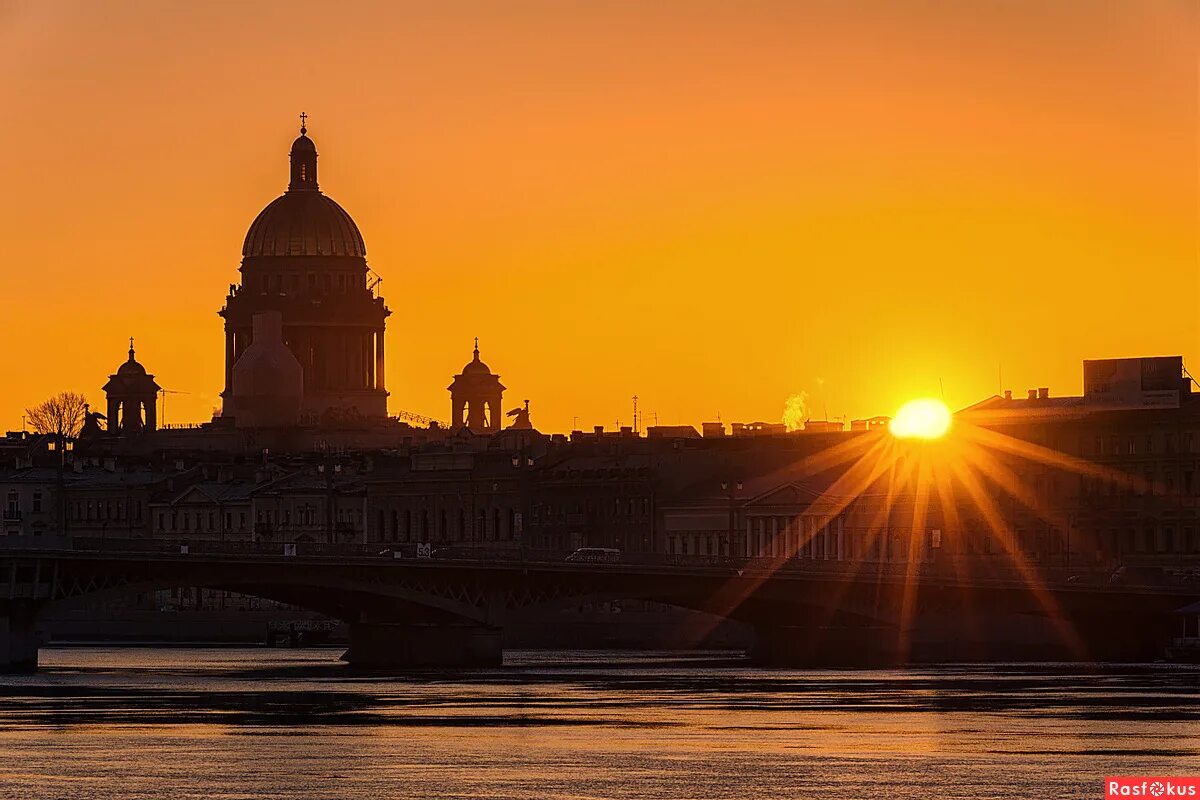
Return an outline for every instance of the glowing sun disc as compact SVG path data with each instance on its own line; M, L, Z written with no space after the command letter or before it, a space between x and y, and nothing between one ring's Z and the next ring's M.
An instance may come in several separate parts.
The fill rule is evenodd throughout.
M930 398L920 398L908 402L903 405L889 423L889 429L892 435L898 438L936 439L942 437L949 430L952 418L951 413L945 404L939 400Z

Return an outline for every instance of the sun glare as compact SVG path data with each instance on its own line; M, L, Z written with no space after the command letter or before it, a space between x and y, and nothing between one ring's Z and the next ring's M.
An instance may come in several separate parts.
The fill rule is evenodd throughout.
M948 430L951 424L951 413L945 404L939 400L930 398L922 398L909 401L900 408L889 424L889 429L893 436L900 438L936 439L942 437Z

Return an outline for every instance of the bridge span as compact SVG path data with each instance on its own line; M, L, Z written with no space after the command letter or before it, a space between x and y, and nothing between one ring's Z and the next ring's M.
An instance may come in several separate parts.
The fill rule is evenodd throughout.
M0 671L36 670L43 614L74 604L94 603L114 595L186 586L231 591L296 605L347 622L350 630L349 663L366 667L408 668L499 665L502 657L501 632L506 622L531 609L551 610L590 599L655 601L746 622L755 627L760 644L754 654L765 662L836 666L894 664L914 660L979 660L1070 659L1135 660L1160 658L1179 622L1174 612L1200 598L1200 585L1112 585L1106 577L1047 573L1032 582L1009 571L967 571L958 566L794 561L785 559L692 561L654 556L612 564L570 563L560 554L513 551L427 559L400 558L396 552L313 547L294 555L243 547L163 548L114 542L106 545L0 549Z

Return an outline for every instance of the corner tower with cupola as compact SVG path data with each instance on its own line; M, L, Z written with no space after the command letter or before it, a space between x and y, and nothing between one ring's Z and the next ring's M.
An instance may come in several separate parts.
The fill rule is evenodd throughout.
M283 341L303 368L303 394L300 410L300 422L314 423L357 418L380 421L387 415L387 393L384 382L384 328L390 311L377 291L379 280L367 266L365 243L355 222L341 206L320 191L317 180L317 151L304 123L290 150L290 178L287 191L265 207L252 223L243 242L240 283L232 286L220 314L225 320L225 385L222 393L224 414L236 417L237 408L233 400L234 365L254 340L254 315L273 311L281 315Z
M482 434L493 433L501 430L502 410L502 395L505 388L501 383L497 374L492 373L488 365L480 360L478 341L476 337L472 361L467 363L448 388L451 394L452 408L451 425L458 430L464 427L475 433Z
M134 342L131 336L127 360L111 375L103 388L107 402L108 433L132 435L157 430L156 408L156 400L161 389L154 379L135 358Z

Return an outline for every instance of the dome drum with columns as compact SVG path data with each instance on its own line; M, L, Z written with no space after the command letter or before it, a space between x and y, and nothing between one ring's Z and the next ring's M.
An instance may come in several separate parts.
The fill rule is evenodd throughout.
M304 126L290 151L290 179L287 192L267 205L251 224L242 247L241 284L232 287L220 315L225 319L226 351L224 414L236 417L237 404L233 398L235 366L254 340L254 316L275 311L281 316L283 340L303 369L303 395L300 406L300 421L316 421L323 418L353 416L382 420L387 414L387 393L384 382L384 329L389 310L370 284L364 240L349 213L319 190L317 180L317 151Z

